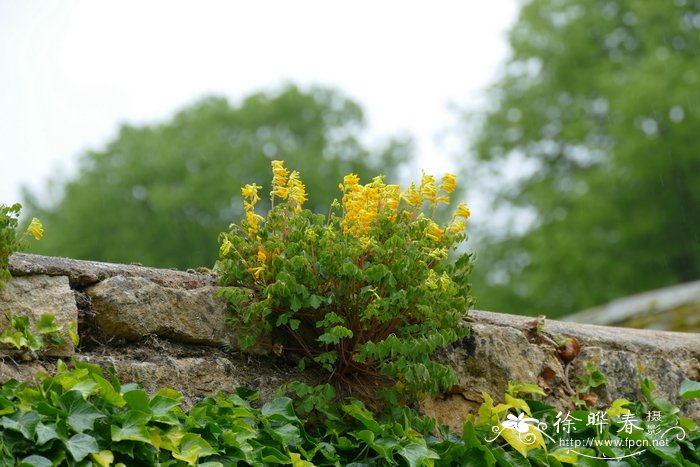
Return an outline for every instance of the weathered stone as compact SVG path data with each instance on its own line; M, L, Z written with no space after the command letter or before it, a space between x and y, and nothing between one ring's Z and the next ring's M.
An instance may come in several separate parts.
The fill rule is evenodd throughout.
M91 300L96 322L101 330L107 335L130 340L138 340L151 334L181 342L209 345L235 345L235 332L225 321L229 314L225 300L215 297L216 288L209 286L192 289L171 288L162 286L140 277L114 276L84 290Z
M645 377L656 385L655 397L667 399L679 407L685 416L700 421L700 399L682 401L677 392L683 379L700 380L700 336L693 334L627 329L551 321L547 321L542 335L528 331L528 323L534 318L478 311L469 314L475 321L470 335L443 355L442 359L455 369L460 379L452 394L423 401L421 406L425 412L438 418L451 427L460 427L469 413L473 413L483 399L480 393L487 392L496 400L501 399L509 381L538 384L549 394L542 400L562 410L570 410L574 408L571 396L575 393L582 376L586 374L588 364L601 371L607 378L606 385L596 390L601 407L608 406L615 399L641 400L640 379ZM558 335L577 338L582 348L580 354L568 365L559 358L553 337Z
M0 329L7 325L6 314L28 316L33 326L43 313L50 313L54 315L57 323L66 330L71 322L77 323L78 313L73 292L66 277L61 276L33 275L35 276L14 277L0 289ZM51 356L70 356L74 353L73 343L64 332L65 341L60 347L46 347L45 354Z
M217 278L209 274L196 274L182 271L161 269L132 265L117 264L20 253L16 253L10 256L9 269L13 276L21 276L42 274L53 276L68 276L72 288L85 287L114 276L141 277L163 286L190 289L207 286L214 286L218 284Z

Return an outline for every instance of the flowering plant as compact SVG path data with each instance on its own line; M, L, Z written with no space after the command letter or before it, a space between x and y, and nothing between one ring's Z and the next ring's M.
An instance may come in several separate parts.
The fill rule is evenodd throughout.
M412 184L404 191L397 185L387 185L381 175L363 186L355 174L346 175L340 186L342 201L334 201L327 217L303 209L307 194L297 171L289 172L281 161L273 161L271 208L265 219L254 212L261 187L254 184L243 187L245 219L220 236L220 258L216 267L223 285L220 294L228 299L235 313L231 320L240 330L240 346L245 348L255 344L259 337L272 332L275 351L302 355L300 365L314 363L328 370L340 388L363 388L367 391L379 390L394 399L400 394L434 393L452 387L456 377L453 371L432 359L434 352L466 336L468 329L461 323L472 303L468 278L472 265L469 254L463 253L451 260L449 255L465 238L465 223L470 211L462 202L447 224L442 226L433 219L438 203L449 203L449 195L456 189L456 176L447 173L438 186L433 176L424 174L419 186Z
M18 232L18 218L21 210L21 206L18 202L14 204L9 206L0 203L0 288L4 286L4 282L11 278L9 270L9 258L12 253L23 250L26 246L26 239L31 236L38 240L42 239L43 233L43 228L40 221L34 217L24 233Z

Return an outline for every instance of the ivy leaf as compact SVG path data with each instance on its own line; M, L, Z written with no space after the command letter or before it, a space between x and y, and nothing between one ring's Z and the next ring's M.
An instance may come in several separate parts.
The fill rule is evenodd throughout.
M415 467L424 465L429 463L429 460L434 459L440 459L440 456L435 452L427 448L424 444L411 443L398 449L397 453L407 461L410 467Z
M131 410L127 412L121 427L117 425L111 425L111 437L114 442L125 440L140 441L144 443L151 444L151 438L145 424L150 420L151 414Z
M19 467L53 467L53 462L45 457L37 455L31 455L23 459L19 465Z
M72 390L62 395L59 400L59 407L68 414L67 422L69 426L79 433L88 430L92 430L96 419L101 418L106 416L94 406L85 400L80 392L76 390Z
M49 441L53 439L59 439L59 436L56 430L56 424L50 424L46 425L40 422L36 425L36 429L37 445L42 445Z
M149 398L146 392L140 389L136 389L124 393L123 397L126 401L130 409L141 412L147 414L151 414L152 412L150 405Z
M84 433L77 433L65 442L66 449L67 448L74 460L78 462L84 459L88 454L98 452L100 452L95 438Z
M93 460L101 467L109 467L114 461L114 456L112 452L108 450L104 450L97 453L91 453L90 455Z
M200 435L192 433L187 433L182 439L179 452L173 452L173 457L186 462L191 465L195 465L199 457L209 456L217 453Z
M19 432L28 440L33 440L36 425L39 423L40 417L38 413L32 410L28 412L18 412L9 417L3 416L0 420L0 427Z
M287 397L282 397L274 399L274 400L263 405L261 411L262 415L270 420L277 421L282 421L294 423L299 423L299 420L294 413L291 399Z
M113 387L111 383L101 376L93 373L92 377L96 384L100 395L106 402L117 407L122 407L126 405L126 401L118 391Z
M680 387L679 392L682 398L686 399L695 398L700 398L700 382L685 379L682 383Z
M527 453L529 450L538 448L547 449L541 433L534 426L529 426L528 432L520 433L517 429L507 428L501 424L499 428L501 429L500 435L504 440L524 457L527 457Z

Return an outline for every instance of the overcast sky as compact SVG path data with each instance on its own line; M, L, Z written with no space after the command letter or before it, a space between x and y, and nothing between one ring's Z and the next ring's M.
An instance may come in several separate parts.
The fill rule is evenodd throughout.
M516 0L414 2L410 1L210 1L185 2L165 0L103 2L59 0L0 1L0 204L20 201L20 186L43 188L50 174L73 174L79 154L89 149L98 149L115 136L119 123L150 123L168 119L173 112L209 94L225 95L235 102L251 92L276 88L287 82L335 86L360 103L367 112L370 143L397 134L412 134L417 142L418 166L439 174L451 167L450 150L437 137L459 120L449 109L450 102L471 110L482 102L483 92L507 57L506 31L516 17Z

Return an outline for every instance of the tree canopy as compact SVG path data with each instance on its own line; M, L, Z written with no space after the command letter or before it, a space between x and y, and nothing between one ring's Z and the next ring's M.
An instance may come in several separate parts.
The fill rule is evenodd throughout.
M491 229L479 246L474 290L481 308L554 316L592 306L621 296L700 278L700 83L700 0L653 2L637 0L533 0L526 3L509 35L512 57L492 92L492 105L482 120L473 151L478 164L487 164L493 176L502 176L506 170L521 172L515 183L498 185L496 203L511 213L519 209L533 214L534 222L499 231Z
M206 98L182 110L166 123L136 127L123 125L117 137L103 149L82 154L78 175L68 180L51 181L59 189L54 203L45 203L30 193L24 193L29 212L43 221L47 234L34 251L41 253L115 262L139 262L145 265L182 268L212 265L217 256L217 235L243 214L240 188L243 184L255 182L269 192L270 162L276 159L285 160L288 167L300 171L310 199L306 206L314 210L327 210L332 200L340 195L337 185L344 175L353 171L365 179L383 173L391 178L399 165L407 159L411 149L408 141L391 140L380 151L368 149L360 140L364 124L363 112L358 104L334 90L317 87L306 90L289 85L277 92L252 94L237 106L220 97Z

